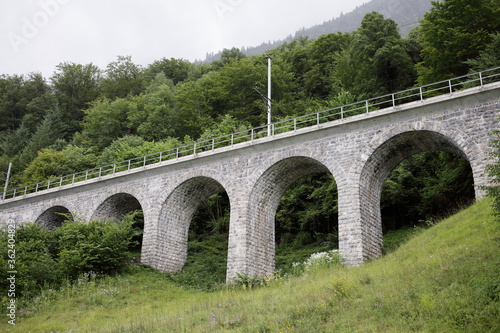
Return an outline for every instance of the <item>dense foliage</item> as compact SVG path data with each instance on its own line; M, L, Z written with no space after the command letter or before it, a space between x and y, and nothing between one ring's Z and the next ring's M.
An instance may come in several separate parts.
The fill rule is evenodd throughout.
M423 49L422 53L423 61L419 65L420 83L424 84L459 76L467 73L469 69L467 61L478 57L480 53L492 42L493 35L500 30L500 5L497 0L447 0L433 2L433 7L424 17L421 27Z
M17 297L22 295L27 297L38 293L42 287L49 287L56 288L66 281L72 281L84 274L109 274L115 272L127 264L132 255L130 251L137 244L135 238L141 231L134 228L134 221L131 215L126 217L120 222L93 221L89 223L67 221L58 229L50 231L36 224L24 224L18 227L15 237L16 265L17 272L16 289ZM4 269L0 274L0 289L3 295L8 286L7 273ZM0 243L3 249L7 249L8 235L6 230L1 230L0 237ZM8 254L3 250L0 259L3 267L7 267Z

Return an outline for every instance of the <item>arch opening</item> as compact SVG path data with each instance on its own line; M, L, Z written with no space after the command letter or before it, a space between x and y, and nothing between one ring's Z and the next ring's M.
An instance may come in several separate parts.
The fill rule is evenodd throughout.
M62 226L63 223L68 220L73 220L73 217L70 211L66 208L62 206L55 206L50 208L45 211L37 218L35 222L46 229L53 230Z
M219 282L224 282L226 274L230 201L227 193L222 185L212 178L202 176L189 179L176 187L168 197L163 205L160 216L158 247L159 253L158 259L153 266L161 271L172 273L182 271L179 278L183 279L182 274L189 275L196 275L201 278L191 282L197 286L204 288Z
M327 167L320 162L308 157L290 157L279 162L270 167L259 179L253 189L250 199L247 218L251 225L250 238L252 246L249 252L256 259L247 269L249 275L262 276L272 274L276 267L276 253L281 254L280 250L300 249L318 242L323 238L323 242L333 244L338 247L338 220L337 207L330 207L330 213L326 219L323 215L323 225L320 218L322 208L313 206L319 202L323 204L329 203L333 205L337 204L337 191L335 182L331 173ZM287 263L282 258L278 257L278 267L283 268ZM297 225L295 219L299 219L302 224ZM302 256L307 257L308 253L304 251ZM316 251L311 247L311 253Z
M459 209L470 205L475 199L473 174L470 163L460 156L439 151L416 154L403 161L393 170L384 183L381 195L381 212L383 233L418 226L431 224L454 213Z
M121 220L124 216L129 214L137 210L142 210L140 202L133 196L129 194L125 193L119 193L113 195L100 204L92 216L91 220L100 220L104 219L111 220Z
M454 141L442 134L430 131L412 131L396 135L379 146L368 159L363 168L360 179L361 218L363 233L365 259L374 259L382 254L383 242L383 232L384 226L382 222L382 193L385 185L387 195L387 187L393 179L398 177L397 172L411 172L416 170L400 170L405 167L404 161L412 162L430 160L439 161L439 159L446 160L460 161L461 167L473 177L469 159L463 150ZM387 220L385 229L390 228L391 222ZM470 183L473 193L473 179ZM437 188L442 184L434 183ZM425 164L419 168L426 168ZM419 176L426 177L424 174ZM429 179L433 178L426 175ZM397 173L391 176L393 172Z
M133 220L133 227L141 232L131 240L135 244L129 249L134 252L141 252L142 242L143 242L144 222L144 216L143 209L138 199L131 195L126 193L118 193L111 196L101 203L93 214L91 220L102 220L119 221L123 219L126 215L130 215Z

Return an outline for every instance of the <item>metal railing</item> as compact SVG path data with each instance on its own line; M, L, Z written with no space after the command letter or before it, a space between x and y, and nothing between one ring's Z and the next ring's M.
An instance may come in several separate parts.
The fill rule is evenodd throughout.
M392 108L396 111L398 106L415 101L423 101L427 98L444 95L449 95L464 89L483 86L489 83L500 81L500 67L495 68L442 81L362 101L288 119L271 124L271 136L288 132L294 132L302 128L315 126L319 128L321 124L383 109ZM202 152L214 151L220 148L231 147L237 144L247 142L251 143L255 140L268 137L268 125L258 127L198 142L159 152L96 168L12 189L5 192L5 200L38 192L116 174L151 165L192 155L195 156Z

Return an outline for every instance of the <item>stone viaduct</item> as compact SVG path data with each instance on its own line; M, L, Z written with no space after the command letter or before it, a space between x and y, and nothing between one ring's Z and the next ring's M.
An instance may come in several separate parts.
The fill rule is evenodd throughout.
M137 208L143 209L145 223L141 259L143 263L165 272L174 272L182 269L187 257L187 239L190 222L199 205L211 195L226 191L230 201L230 225L227 276L228 281L240 273L252 276L262 276L274 272L275 253L274 218L281 197L287 187L300 178L311 173L326 172L333 175L338 188L339 234L339 251L349 265L357 265L381 255L382 231L380 208L380 196L384 182L395 166L415 153L440 150L460 155L470 163L476 188L476 199L484 195L479 186L489 184L484 166L491 163L490 131L497 129L500 115L500 82L480 87L325 123L289 132L238 144L77 183L22 196L0 202L0 224L12 219L17 222L35 221L50 228L62 223L58 213L67 212L87 220L102 218L117 218Z

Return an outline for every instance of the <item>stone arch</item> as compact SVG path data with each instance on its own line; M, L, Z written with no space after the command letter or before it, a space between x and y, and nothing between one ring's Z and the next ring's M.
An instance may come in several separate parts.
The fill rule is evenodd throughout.
M189 227L192 219L199 206L212 195L225 191L225 188L216 180L212 178L204 176L197 176L184 181L172 190L164 202L161 209L158 230L157 242L158 256L152 260L151 266L163 272L175 272L181 270L187 260L188 238Z
M142 206L137 198L127 193L118 193L109 197L99 205L92 215L91 220L98 220L103 219L114 220L118 220L122 219L125 215L129 214L136 210L142 209Z
M283 159L270 166L259 178L251 190L244 220L247 221L247 241L245 254L246 258L246 267L240 267L248 276L264 276L273 273L275 269L275 214L282 196L288 187L301 178L310 174L327 172L331 174L330 170L322 163L317 160L310 157L300 156L295 156ZM228 273L228 280L232 279L237 272Z
M416 154L425 152L440 151L451 153L462 157L470 163L469 157L456 141L445 135L438 132L426 130L418 130L399 133L388 139L375 149L365 162L360 177L360 185L359 189L360 201L360 210L362 227L363 253L365 259L373 259L381 256L382 244L382 224L380 206L380 201L382 189L385 181L396 166L406 159Z
M71 213L66 207L62 206L55 206L46 210L36 219L36 223L43 227L48 229L53 230L61 226L66 219L66 216L69 216L70 219L74 219Z

